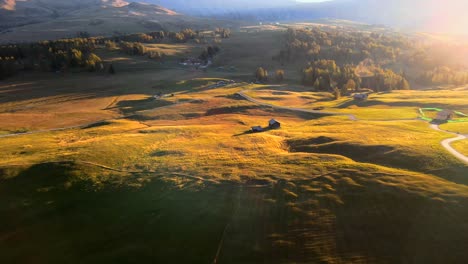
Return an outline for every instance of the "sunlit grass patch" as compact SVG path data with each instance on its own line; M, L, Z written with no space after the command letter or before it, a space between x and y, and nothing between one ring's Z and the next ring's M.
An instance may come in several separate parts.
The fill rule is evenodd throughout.
M452 146L461 153L466 156L468 156L468 139L464 139L466 140L459 141L452 143Z
M462 122L458 123L456 122L454 123L446 123L439 126L442 128L442 129L457 133L466 134L468 134L468 122Z

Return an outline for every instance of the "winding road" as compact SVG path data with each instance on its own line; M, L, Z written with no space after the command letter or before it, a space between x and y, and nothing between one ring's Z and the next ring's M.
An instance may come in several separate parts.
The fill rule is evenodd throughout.
M449 131L443 130L438 126L440 125L432 124L431 123L431 128L437 131L443 132L455 135L457 135L457 137L444 140L441 143L441 145L455 157L461 161L467 164L468 164L468 157L464 156L463 154L459 152L451 146L452 143L457 141L462 140L468 139L468 135L457 134Z

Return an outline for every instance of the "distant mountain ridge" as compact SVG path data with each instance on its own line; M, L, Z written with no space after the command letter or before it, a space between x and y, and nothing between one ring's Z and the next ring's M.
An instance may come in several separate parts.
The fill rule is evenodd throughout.
M146 31L161 28L199 27L203 25L209 27L213 18L219 20L261 22L286 22L305 21L325 18L351 20L371 24L383 24L404 29L445 33L463 34L468 35L468 16L464 15L468 7L468 1L464 0L394 0L390 1L372 0L333 0L324 2L306 3L300 3L294 0L200 0L196 1L192 0L0 0L0 41L4 41L6 37L16 40L17 34L23 34L21 40L47 29L55 36L72 35L73 30L87 31L97 34L108 31L112 32ZM17 32L15 37L10 36L13 31Z
M16 0L1 0L0 3L0 9L9 10L14 10L16 6Z
M121 0L32 0L0 0L0 42L31 41L69 37L75 37L78 32L85 31L92 35L111 35L164 30L176 31L186 28L202 29L213 26L213 18L198 18L180 14L167 8L149 3L129 2Z
M465 13L468 9L468 0L395 0L390 1L374 0L335 0L322 2L308 3L291 0L260 0L256 1L238 0L225 1L217 0L202 0L198 1L186 0L143 0L149 2L159 4L185 14L221 18L256 21L301 21L322 18L344 19L373 24L382 24L407 29L464 34L468 34L468 17Z

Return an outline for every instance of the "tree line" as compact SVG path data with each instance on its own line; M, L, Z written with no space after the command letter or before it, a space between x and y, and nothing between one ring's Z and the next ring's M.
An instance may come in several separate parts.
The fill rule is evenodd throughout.
M97 38L75 38L73 39L67 39L52 41L46 41L24 44L0 46L0 78L5 78L14 74L19 70L32 70L55 71L65 71L71 68L81 68L92 71L102 70L104 67L101 58L92 52L97 48Z
M346 80L337 75L338 71L331 69L324 73L321 65L326 61L334 61L341 70L345 67L353 67L367 60L372 60L377 64L371 70L373 77L367 77L361 84L374 90L385 91L396 89L408 89L409 81L425 85L439 85L444 84L461 85L468 84L468 68L460 64L456 64L451 61L444 61L444 55L448 52L442 47L430 48L424 43L420 43L406 36L396 33L371 33L367 32L337 29L324 29L315 27L310 29L288 29L284 36L284 47L272 58L283 65L303 63L308 64L303 70L303 83L322 89L334 81L342 85ZM409 69L416 73L411 80L402 72ZM359 86L359 81L355 78L348 78L353 80ZM436 56L437 51L443 55ZM449 46L444 48L448 50Z
M283 63L293 62L298 59L315 60L334 60L340 64L356 64L363 60L368 58L386 63L395 61L401 54L401 49L406 49L411 46L410 41L404 37L396 34L391 36L381 34L347 31L338 29L334 30L324 30L316 27L311 29L288 29L285 37L285 47L273 58Z
M97 71L105 69L102 59L94 53L96 48L103 46L110 50L115 50L119 49L123 52L130 55L144 55L156 60L161 60L166 56L162 52L147 49L142 43L183 43L203 37L200 31L195 31L188 28L178 32L162 31L114 36L110 37L90 37L87 32L79 32L78 37L74 38L51 41L45 41L30 43L13 44L0 46L0 80L13 75L20 70L65 71L72 68L81 68L91 71ZM200 59L207 60L219 52L219 47L215 46L209 46L200 54ZM229 38L231 34L230 29L218 28L213 33L215 37Z
M310 86L319 91L332 91L335 89L339 89L342 94L348 94L352 92L356 92L362 87L369 88L377 92L397 90L405 90L410 89L410 85L403 74L398 74L389 69L383 69L378 66L372 66L369 76L363 77L356 73L356 66L349 64L340 67L334 60L317 60L319 61L310 62L302 71L302 81L303 85Z
M376 92L388 92L394 90L405 90L410 89L410 85L405 76L404 73L398 74L389 69L383 69L377 66L373 65L370 70L370 74L365 77L361 77L357 72L357 66L349 64L340 66L333 60L318 60L308 63L302 70L302 85L311 87L316 91L327 91L335 94L344 95L359 91L361 87L370 88ZM285 76L284 70L280 69L275 71L273 78L269 75L267 70L262 67L258 67L254 75L257 82L275 82L280 83L284 80Z
M120 41L128 42L151 43L186 43L192 41L199 43L206 37L200 30L195 30L188 28L182 30L177 32L167 31L158 31L146 33L140 33L124 35L115 36L107 39L116 42L122 42ZM229 29L221 28L216 28L213 32L213 37L225 38L229 38L231 36L231 32Z

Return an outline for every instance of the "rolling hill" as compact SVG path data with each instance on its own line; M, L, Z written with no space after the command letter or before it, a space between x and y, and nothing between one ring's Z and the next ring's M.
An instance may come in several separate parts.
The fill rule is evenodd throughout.
M202 19L180 14L164 7L152 4L135 2L129 3L119 0L86 0L77 2L73 1L63 1L51 0L45 1L34 0L18 1L7 1L0 10L0 29L4 29L0 32L0 42L33 41L77 36L77 32L85 31L92 35L107 35L166 30L179 30L185 28L206 28L213 24L213 20L206 18Z

